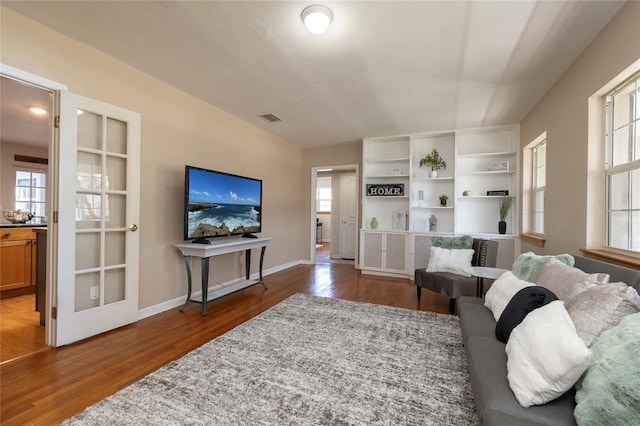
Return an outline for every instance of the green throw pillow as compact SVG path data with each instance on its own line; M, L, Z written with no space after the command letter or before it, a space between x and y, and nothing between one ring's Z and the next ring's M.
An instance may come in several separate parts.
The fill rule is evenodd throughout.
M539 271L546 260L550 257L554 257L561 262L569 266L574 266L575 260L573 256L569 254L563 254L552 256L537 255L532 252L528 252L519 255L512 267L512 271L516 277L522 280L535 283Z
M451 237L433 236L431 239L432 243L432 247L437 247L447 249L472 249L473 239L470 235L465 235L458 237Z
M574 413L578 425L592 425L623 426L640 424L640 364L639 360L640 352L640 313L627 315L618 325L602 333L591 348L592 352L590 364L582 379L576 386L577 390L575 399L577 404Z

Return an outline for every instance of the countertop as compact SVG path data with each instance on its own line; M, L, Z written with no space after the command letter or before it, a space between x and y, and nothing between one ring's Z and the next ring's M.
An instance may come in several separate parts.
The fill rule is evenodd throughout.
M47 225L45 224L39 224L25 223L21 224L3 223L5 224L0 224L0 228L45 228L46 230Z

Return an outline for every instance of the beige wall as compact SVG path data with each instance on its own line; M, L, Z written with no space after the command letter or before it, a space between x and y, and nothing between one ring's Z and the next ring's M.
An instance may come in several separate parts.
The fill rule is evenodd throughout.
M361 173L362 163L362 142L347 143L343 145L324 147L305 149L303 152L303 165L302 186L303 190L301 200L303 210L302 221L302 236L303 258L308 260L311 244L315 245L311 239L312 220L311 209L311 197L315 196L311 188L311 171L313 167L319 167L349 165L359 165L360 174ZM359 211L361 212L360 194L358 194L359 206ZM361 174L357 180L361 186Z
M173 245L182 241L184 165L188 164L263 179L263 235L274 238L265 255L265 269L300 260L301 252L302 207L299 201L303 191L309 192L302 175L303 152L300 148L180 91L87 46L53 31L6 8L1 8L1 63L68 85L69 91L138 112L142 120L141 172L140 271L140 308L152 306L186 294L186 277L183 260ZM216 280L223 282L243 276L239 253L212 260L211 271ZM196 265L194 272L198 286L200 271Z
M523 242L521 250L548 254L566 252L579 255L580 249L587 246L587 228L594 223L598 224L597 228L602 229L602 178L593 174L593 157L602 158L602 153L593 153L589 163L587 144L597 139L596 145L602 151L604 135L595 128L589 134L589 127L595 124L588 120L588 110L589 98L640 57L640 2L629 1L583 52L552 88L526 116L522 122L520 139L522 148L545 131L547 132L547 178L545 223L546 245L543 249ZM587 175L594 176L593 184L587 187Z

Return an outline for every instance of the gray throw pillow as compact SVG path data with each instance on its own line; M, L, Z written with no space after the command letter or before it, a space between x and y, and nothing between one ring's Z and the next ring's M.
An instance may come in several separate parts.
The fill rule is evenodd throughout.
M565 305L568 312L575 325L577 333L584 341L587 347L591 347L603 332L617 325L622 319L628 315L640 312L640 297L635 289L621 282L598 285L580 293Z
M569 254L561 254L554 256L537 255L532 252L529 252L520 254L512 266L512 271L519 279L534 283L535 283L539 270L547 259L553 257L565 264L569 266L574 266L575 260L573 256Z
M541 267L535 281L537 285L545 287L555 293L560 300L567 302L574 298L578 294L600 283L605 283L609 281L609 275L600 273L588 274L577 268L569 266L554 258L548 258Z

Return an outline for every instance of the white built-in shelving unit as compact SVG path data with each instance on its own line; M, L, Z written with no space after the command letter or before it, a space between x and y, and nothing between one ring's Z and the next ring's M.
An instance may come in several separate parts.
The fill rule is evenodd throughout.
M412 276L415 268L426 266L424 254L429 252L431 235L469 235L499 240L499 267L509 267L520 247L517 228L519 180L518 168L519 126L513 125L498 127L368 138L363 141L363 185L361 245L360 268L366 273L396 276ZM487 191L507 190L514 201L507 220L507 234L498 234L500 196L488 196ZM438 171L437 178L428 177L430 169L419 166L419 160L436 147L447 163L447 167ZM404 185L404 194L400 196L367 196L367 188L369 184ZM442 193L448 196L447 207L440 206L439 197ZM431 217L436 217L437 227L435 231L429 228ZM372 230L371 221L375 216L378 226Z

